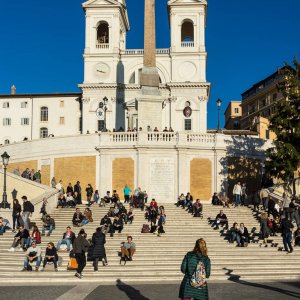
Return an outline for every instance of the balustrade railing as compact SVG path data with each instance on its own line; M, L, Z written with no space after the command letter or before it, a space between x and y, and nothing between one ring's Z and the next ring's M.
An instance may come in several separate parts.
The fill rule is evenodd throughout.
M97 49L108 49L109 47L109 43L97 43L96 46Z
M194 47L194 42L192 41L190 42L181 42L181 47L185 48L189 48Z
M105 133L100 133L100 146L105 146L130 145L159 145L163 144L174 145L194 145L206 146L208 145L212 146L216 143L216 138L215 134L195 133L189 133L181 132L183 133L173 132L109 132Z
M144 53L144 49L127 49L122 52L126 55L143 55ZM156 49L156 54L168 54L170 53L170 49L166 48L161 48L163 49Z

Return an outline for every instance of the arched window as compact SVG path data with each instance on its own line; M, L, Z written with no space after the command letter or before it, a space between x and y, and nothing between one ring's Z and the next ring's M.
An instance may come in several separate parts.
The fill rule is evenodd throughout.
M41 107L41 119L39 119L43 122L47 122L48 120L48 107Z
M48 128L44 127L43 127L41 128L40 129L40 138L47 138L48 136Z
M97 28L97 43L100 44L109 44L109 26L107 22L103 21L101 21Z
M10 144L10 140L9 139L5 139L4 144L6 145Z
M192 21L190 20L184 20L183 24L182 22L181 33L181 39L182 45L188 45L193 46L194 44L194 25Z

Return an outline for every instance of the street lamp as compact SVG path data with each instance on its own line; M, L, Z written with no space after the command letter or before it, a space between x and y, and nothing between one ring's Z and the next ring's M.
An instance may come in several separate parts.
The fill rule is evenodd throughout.
M7 201L6 184L6 172L9 161L10 156L9 156L7 152L5 152L1 155L2 161L2 162L4 169L4 179L3 192L2 201L0 205L0 208L5 208L3 209L10 208L10 204Z
M220 132L220 110L222 102L222 101L219 97L217 101L218 113L218 132Z
M107 108L108 97L107 99L106 95L103 99L104 107L104 132L108 131L107 130L106 121L106 113L108 109Z

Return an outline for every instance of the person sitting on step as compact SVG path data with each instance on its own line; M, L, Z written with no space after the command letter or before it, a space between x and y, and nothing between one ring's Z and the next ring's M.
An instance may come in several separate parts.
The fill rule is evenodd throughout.
M67 195L66 200L66 204L69 208L70 207L74 208L76 205L74 198L71 193L70 191Z
M236 223L233 223L233 225L230 229L229 234L229 241L230 243L234 243L236 240L238 248L240 245L241 247L241 243L240 232L238 227L238 223L234 222Z
M110 204L112 199L111 194L110 196L110 191L107 191L105 196L103 197L104 201L106 204Z
M58 197L57 203L57 207L55 208L58 208L60 206L62 208L66 207L67 203L66 199L63 193L60 193Z
M212 197L212 205L218 206L216 205L221 205L221 202L219 198L217 193L215 192Z
M38 246L37 245L35 241L32 241L31 245L32 246L28 248L25 254L24 262L24 266L22 270L23 271L27 271L29 267L29 265L35 261L36 261L36 264L35 271L38 271L39 267L41 263L41 248ZM32 268L31 269L32 271Z
M200 199L197 199L195 203L193 204L192 208L192 212L194 217L203 217L202 213L203 209L203 205L200 203Z
M49 242L47 245L46 251L45 252L45 256L43 262L43 267L41 271L44 271L47 263L53 263L54 267L54 269L57 273L58 270L57 265L58 261L58 257L57 250L52 242Z
M72 244L73 246L73 243L76 237L74 232L72 232L71 228L69 225L66 229L66 231L63 235L63 237L62 239L58 241L56 249L58 250L56 251L60 251L60 248L62 244L66 244L67 246L67 247L66 251L70 251L71 247Z
M163 233L165 233L163 226L163 218L162 220L161 215L158 214L156 218L156 219L151 221L151 228L150 232L157 235L158 236L159 236Z
M111 202L116 204L119 200L120 202L120 198L116 190L113 190L113 193L111 198Z
M239 233L240 237L241 246L243 247L247 247L250 240L249 232L248 231L247 227L244 226L244 223L240 223Z
M186 206L188 210L190 206L191 207L193 203L193 196L189 193L191 192L188 192L185 199L184 206L183 205L184 209Z
M84 217L82 213L81 213L79 208L76 208L76 210L73 216L72 221L72 222L74 226L78 226L80 227L81 225L82 220L83 222Z
M133 207L132 209L131 207L127 214L127 222L128 220L129 224L132 224L134 219L134 215L135 215Z
M83 216L84 216L83 220L81 222L81 226L83 226L91 222L93 222L92 212L90 208L87 207L84 212Z
M108 216L109 215L105 215L101 220L100 222L100 226L102 230L102 233L106 234L109 233L113 234L113 228L111 220Z
M113 223L113 227L114 231L118 231L118 233L121 233L123 229L123 222L122 218L119 218L119 216L115 216L114 219Z
M127 242L123 242L121 248L121 257L120 264L122 260L126 262L126 260L132 261L133 255L135 254L136 250L136 244L131 240L133 240L132 236L128 236L127 238Z
M3 235L5 233L6 227L6 223L4 223L4 221L2 217L0 217L0 235Z
M47 236L50 236L55 227L55 222L53 218L52 219L50 215L47 215L45 220L43 224L42 231L42 236L46 236L45 235L46 230L48 230L48 232Z
M226 192L223 192L219 195L220 205L223 205L224 209L225 207L230 208L229 202L229 198L227 197Z
M31 244L33 240L35 240L37 245L38 244L42 243L41 242L41 234L37 226L35 225L34 225L31 233L30 238L27 239L27 249Z
M150 203L150 208L152 208L153 207L157 212L158 208L158 205L155 199L153 198Z
M27 240L29 237L29 231L26 229L25 229L23 225L20 225L17 233L14 237L14 240L11 247L8 251L15 251L15 249L19 244L20 246L20 251L25 250L26 248Z
M184 207L184 203L185 199L184 193L180 193L182 194L178 197L176 205L177 207L181 206Z
M225 225L224 229L227 230L228 228L228 221L227 217L224 213L223 210L220 210L220 213L217 215L213 224L212 227L216 227L213 229L218 230L219 228L220 223L221 225Z

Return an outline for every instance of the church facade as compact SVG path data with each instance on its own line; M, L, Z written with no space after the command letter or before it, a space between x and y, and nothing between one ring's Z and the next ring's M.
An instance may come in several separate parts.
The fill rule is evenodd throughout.
M28 168L42 171L42 183L49 185L52 178L62 179L64 186L80 180L83 188L89 183L103 195L108 191L116 189L122 198L123 188L126 183L133 189L139 187L147 191L149 198L155 198L161 202L174 202L178 194L191 192L195 199L209 200L213 192L231 191L236 179L249 183L249 189L257 189L262 171L262 162L266 145L263 141L256 138L245 138L232 136L217 132L207 132L207 104L210 92L210 84L206 79L206 67L205 28L207 8L207 2L203 0L168 0L171 40L170 49L154 49L155 32L152 28L152 51L126 48L126 35L130 28L125 0L90 0L83 3L84 12L86 17L86 28L84 56L84 82L79 85L82 92L77 94L34 95L17 95L12 88L12 95L0 95L0 118L4 106L8 106L7 111L13 107L18 111L17 115L12 112L11 118L21 118L25 113L14 102L27 102L26 124L30 124L25 135L18 120L13 119L0 123L1 141L0 151L7 151L11 157L9 171ZM155 67L156 95L151 95L151 88L146 87L143 94L145 83L145 57L144 52L151 56ZM8 126L14 126L14 130L2 130L4 123ZM153 123L149 116L156 118ZM244 172L245 167L252 171Z

